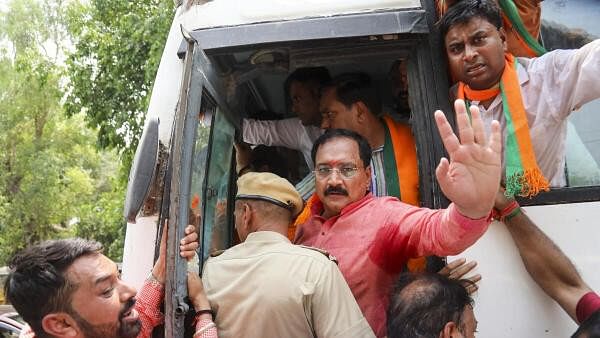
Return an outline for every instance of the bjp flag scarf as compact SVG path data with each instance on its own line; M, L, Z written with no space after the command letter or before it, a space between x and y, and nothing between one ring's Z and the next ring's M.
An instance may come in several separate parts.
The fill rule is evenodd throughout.
M519 195L525 197L531 197L536 195L541 191L549 191L549 184L537 164L531 140L527 118L522 98L516 69L518 60L511 54L506 52L505 56L506 64L498 87L484 90L473 90L463 83L459 81L457 97L461 99L481 101L490 99L500 94L502 98L503 112L506 122L505 158L506 176L506 196L512 196Z

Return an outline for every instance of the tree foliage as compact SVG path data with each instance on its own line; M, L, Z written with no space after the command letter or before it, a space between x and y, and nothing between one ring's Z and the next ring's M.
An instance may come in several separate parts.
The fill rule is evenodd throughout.
M85 111L89 126L97 128L99 146L109 148L116 148L123 154L123 171L128 172L142 129L150 94L174 12L173 0L92 0L86 5L71 6L68 18L69 30L76 39L75 44L75 52L70 55L68 62L70 81L66 105L67 112L72 115Z
M17 250L40 240L78 235L99 240L107 247L112 258L120 259L121 249L110 246L122 241L124 224L121 209L124 194L122 185L116 184L118 158L114 152L99 152L96 147L96 131L87 127L84 115L79 113L67 118L61 101L64 96L64 85L67 81L60 59L65 56L65 49L69 42L64 20L66 6L61 0L14 0L8 4L7 11L0 14L0 75L0 265L4 265L9 257Z

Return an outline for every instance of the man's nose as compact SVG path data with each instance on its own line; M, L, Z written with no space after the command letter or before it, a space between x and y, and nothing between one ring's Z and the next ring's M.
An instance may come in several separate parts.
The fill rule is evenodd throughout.
M329 118L325 117L324 116L321 120L321 129L327 129L331 128L331 124Z
M471 44L466 44L464 48L464 59L468 61L470 61L475 57L478 55L478 51L476 47L469 45Z
M136 288L125 283L121 281L119 287L119 295L121 302L125 302L132 298L136 296L137 292Z
M342 181L343 181L341 174L339 170L332 170L329 176L328 177L328 184L333 187L340 186Z

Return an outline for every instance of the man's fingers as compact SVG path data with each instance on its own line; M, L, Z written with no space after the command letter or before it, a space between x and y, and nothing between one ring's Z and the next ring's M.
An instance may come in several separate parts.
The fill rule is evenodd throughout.
M195 226L191 224L190 224L188 225L187 225L185 229L184 230L184 231L186 235L195 232Z
M198 249L199 246L197 242L193 243L190 243L185 245L181 245L179 246L180 250L180 255L183 257L187 257L194 254L196 249Z
M452 276L457 279L459 279L476 267L477 263L478 262L472 261L468 263L458 267L452 272Z
M479 109L475 104L469 107L471 114L471 123L473 130L475 143L482 145L486 145L486 141L485 130L482 118Z
M481 280L481 276L482 275L478 274L469 278L464 281L464 285L468 293L468 294L472 294L478 290L478 285L477 283Z
M448 183L449 185L448 179L449 163L447 159L443 157L444 158L441 158L440 162L436 169L436 176L440 186L445 187Z
M460 258L458 259L453 261L449 263L443 268L439 271L439 273L447 276L455 269L460 266L466 262L466 259L464 258Z
M496 153L500 154L502 151L502 137L500 129L500 125L498 121L494 120L491 124L491 133L489 141L489 147Z
M473 276L468 278L471 282L476 283L480 282L482 278L481 274L477 274Z
M456 115L457 124L460 138L460 144L473 144L474 140L473 128L472 128L470 119L467 113L465 102L462 100L456 100L454 104Z
M162 229L161 239L160 243L159 256L161 256L166 257L167 245L168 222L168 219L165 219L163 228Z
M454 133L443 112L439 110L435 112L435 116L436 124L438 128L441 138L445 148L450 155L460 147L460 143L457 137Z
M197 242L198 236L195 232L191 232L193 233L188 234L183 238L180 240L180 244L183 245L194 242Z

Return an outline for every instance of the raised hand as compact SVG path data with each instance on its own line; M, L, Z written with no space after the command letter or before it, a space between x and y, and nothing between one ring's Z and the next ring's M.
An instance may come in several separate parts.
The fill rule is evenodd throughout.
M165 225L162 233L159 252L159 256L153 268L152 273L155 278L161 283L165 283L166 267L167 245L167 240L168 220L165 220ZM199 247L198 236L195 231L195 227L193 225L189 225L184 229L185 237L181 239L180 246L180 256L189 260L195 256L195 250Z
M499 123L493 120L491 127L491 134L487 142L483 124L478 107L470 106L471 123L463 100L455 100L455 108L460 139L453 131L444 114L439 110L435 112L435 119L444 145L451 159L442 158L436 170L436 175L441 188L444 193L456 206L461 214L470 218L477 219L488 215L494 204L494 200L500 184L501 172L501 137Z

